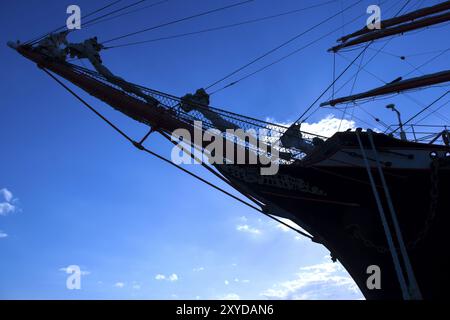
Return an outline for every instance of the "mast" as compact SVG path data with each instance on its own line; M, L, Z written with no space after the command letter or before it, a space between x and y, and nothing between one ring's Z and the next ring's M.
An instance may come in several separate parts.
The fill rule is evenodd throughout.
M450 1L445 1L445 2L432 6L420 9L406 14L401 16L388 19L382 21L382 27L385 28L391 27L397 25L401 23L410 21L425 17L434 14L445 11L450 9ZM350 39L367 33L373 32L375 30L371 30L366 27L350 34L343 36L337 40L341 42L345 42Z
M324 102L319 106L325 106L329 105L333 106L339 104L378 96L392 93L396 93L411 89L433 85L450 81L450 70L413 78L405 80L387 84L383 86L361 93L353 95L343 97Z
M450 21L450 12L446 12L446 13L418 20L410 23L402 24L396 27L378 30L368 33L349 41L333 47L327 50L333 52L337 52L342 49L348 47L391 36L407 32L445 22Z

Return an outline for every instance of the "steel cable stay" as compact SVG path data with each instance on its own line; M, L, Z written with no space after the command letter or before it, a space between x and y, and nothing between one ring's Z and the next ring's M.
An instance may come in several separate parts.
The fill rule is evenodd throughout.
M127 9L138 5L149 0L139 0L123 7L117 9L111 12L107 13L103 15L92 19L84 23L87 26L89 26L89 24L96 22L101 19L107 17L111 15L122 11Z
M365 54L367 52L364 52L361 56L357 71L354 78L352 86L350 91L350 95L354 93L353 92L355 88L357 80L361 70L362 70L362 64L364 60ZM341 120L339 124L338 130L339 132L343 122L343 121L345 118L349 104L350 103L346 103ZM354 110L353 108L353 114L354 112L355 108ZM334 88L334 83L333 86Z
M296 40L302 36L310 32L318 27L322 25L341 14L341 12L344 12L354 7L363 0L359 0L351 5L331 16L314 25L282 43L273 48L261 55L247 63L231 72L223 77L210 84L204 87L205 89L209 89L214 86L220 83L229 78L235 74L248 67L259 61L264 58L276 51L282 48Z
M253 76L265 70L274 65L279 63L288 58L294 55L316 43L325 38L340 30L335 29L318 38L299 48L262 67L234 81L233 81L226 85L210 93L210 95L213 95L239 83L244 80ZM363 14L356 17L343 25L346 26L354 22L365 15ZM389 11L394 7L392 6L386 11ZM388 1L384 1L380 3L383 4Z
M427 116L426 114L425 118L429 116L434 115L442 120L446 122L450 122L450 120L448 119L444 116L439 113L438 110L439 109L445 106L448 102L448 101L442 105L438 108L433 111L431 111ZM405 95L409 100L413 102L420 107L425 108L427 105L424 103L413 97L409 95ZM425 109L428 110L429 108ZM417 124L417 123L418 122L414 123Z
M49 34L57 32L67 27L64 25L57 28L52 31L45 34L39 37L32 40L30 40L24 43L25 44L31 45L39 41L49 35ZM93 11L83 17L84 18L85 18L89 17L106 9L113 6L118 3L122 1L123 0L116 0L109 4Z
M167 22L150 27L145 28L134 32L129 33L109 39L101 43L104 44L103 45L107 43L125 38L153 30L171 25L182 22L190 20L211 14L229 9L246 4L257 0L245 0L236 3L221 7L205 11L192 15L178 19Z
M405 266L408 282L407 284L398 255L397 250L393 241L392 233L388 224L387 217L384 210L379 193L376 186L375 182L365 149L360 136L360 133L357 129L356 135L363 158L366 169L380 216L386 238L393 261L395 271L399 282L403 297L406 300L414 299L418 300L422 299L422 297L415 278L403 239L401 231L399 227L396 215L382 169L381 168L377 152L373 140L371 131L368 131L368 138L373 152L375 156L376 164L382 184L382 188L384 191L392 221L394 226L394 234L399 245L402 259Z
M168 2L171 0L160 0L139 8L134 9L126 12L120 13L114 16L110 17L107 16L103 17L99 17L94 20L96 21L89 21L87 26L85 24L85 27L91 27L95 25L109 21L117 18L137 12L163 4ZM138 1L138 2L127 7L127 8L131 8L130 7L141 3L141 1ZM120 11L124 10L126 9L124 8L123 7ZM112 11L109 15L114 13ZM120 12L118 11L117 11L116 13Z
M420 119L416 121L413 125L417 125L421 122L426 119L430 116L434 114L444 107L449 104L450 100L448 100L437 108L429 113L430 114L426 115ZM450 123L450 119L446 119L447 122Z
M371 42L367 44L365 49L360 52L353 60L352 62L347 65L347 66L339 75L316 99L310 106L305 109L305 110L295 122L295 123L302 122L306 121L315 111L306 117L306 118L302 119L313 107L330 89L350 68L354 63L356 61L365 53L368 47L372 42Z
M105 49L111 49L131 46L149 43L165 40L180 38L193 35L207 33L245 25L268 20L288 15L293 14L320 7L336 2L338 0L331 0L326 2L305 7L280 13L253 19L243 21L235 23L214 27L206 28L201 30L170 35L151 39L120 44L111 46L105 47Z
M234 81L210 93L210 95L213 95L239 83L277 64L292 56L309 47L315 44L339 30L332 30L332 31L320 37L285 55L268 64L267 64L260 68ZM361 15L348 23L349 24L355 21L361 17Z
M450 48L448 48L437 54L439 55L434 56L420 65L415 68L415 69L404 75L404 77L406 77L410 75L416 71L421 69L423 67L427 65L435 60L449 51L450 51Z
M404 127L406 125L418 116L430 108L446 96L450 91L450 90L448 90L436 99L426 106L421 110L415 114L406 121L403 124ZM392 133L392 134L396 132L401 128L399 127L398 127L390 133Z
M373 44L374 40L372 40L366 44L364 48L350 63L339 76L339 77L333 80L333 81L320 95L302 114L297 120L295 123L301 122L305 121L320 108L320 106L315 109L309 116L304 119L302 119L312 108L325 94L329 89L333 87L337 80L353 65L362 54L365 54L366 50ZM399 15L405 8L410 2L410 0L408 0L397 12L394 16L395 17ZM380 52L377 52L371 59L368 63L375 58L375 56ZM355 73L355 77L357 76L359 72ZM394 7L392 7L388 9L392 9Z
M314 237L298 229L297 229L254 205L236 196L222 188L190 171L174 163L170 160L149 149L129 136L122 130L114 124L66 85L49 71L44 68L42 70L78 100L91 111L105 122L125 139L138 149L147 153L171 165L220 192L259 212L280 224L296 232L303 236L313 240Z
M437 58L442 55L449 50L450 50L450 48L447 49L439 51L438 55L433 57L429 60L424 63L420 66L414 68L416 69L411 72L413 72L428 64L432 61L433 61ZM365 67L371 62L376 55L375 55L367 62L362 68L365 72L369 74L384 84L388 83L382 79L366 69ZM405 92L400 92L397 94L400 94L412 101L419 106L423 107L423 105L415 99L413 98ZM367 99L367 101L381 100L384 98L380 97L377 97L379 98L375 98ZM341 87L340 87L338 91L344 87L351 79L350 79ZM382 125L386 128L386 130L390 129L390 127L385 124ZM347 60L351 60L346 57L342 55L339 56L343 57ZM375 118L372 114L372 116L378 123L377 118ZM364 101L359 102L364 104ZM368 112L363 109L367 114ZM377 52L381 52L380 50ZM385 47L384 45L383 48Z

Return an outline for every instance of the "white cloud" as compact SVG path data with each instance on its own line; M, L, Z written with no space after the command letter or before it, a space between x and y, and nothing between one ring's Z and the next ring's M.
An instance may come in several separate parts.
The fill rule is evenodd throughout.
M138 283L133 283L132 288L132 289L136 290L140 290L141 289L141 285Z
M114 284L114 287L121 288L123 288L125 285L126 284L122 282L118 282Z
M168 278L169 281L173 282L178 280L179 279L177 275L178 274L171 274Z
M240 281L243 283L248 283L251 281L247 279L245 279Z
M227 294L221 297L219 297L219 300L239 300L240 298L240 296L238 294L234 293L231 293Z
M1 203L0 204L0 215L6 215L10 213L13 213L16 209L17 208L13 205L9 203L5 202Z
M14 203L18 200L13 197L13 196L12 192L5 188L1 188L3 189L0 189L0 215L6 215L14 212L18 209L17 208Z
M340 131L344 131L348 129L355 129L356 125L355 121L351 120L343 119L341 124L341 118L336 118L333 114L329 114L318 122L314 123L303 123L301 129L306 132L316 134L327 137L330 137L339 130Z
M225 285L229 285L229 281L227 280L225 280L224 283Z
M0 239L3 238L4 238L8 237L8 234L2 231L0 231Z
M6 202L11 202L13 200L13 196L12 192L5 188L1 188L3 189L0 189L0 196L1 194Z
M323 136L330 137L339 130L340 131L345 131L348 129L355 129L356 125L355 121L351 120L343 119L341 123L341 118L336 118L334 114L330 114L317 122L311 123L303 122L301 128L302 131ZM283 123L277 122L272 118L268 118L267 121L288 127L293 123L291 122L287 122Z
M290 228L285 225L281 224L277 224L276 228L282 231L283 232L287 232L292 229L290 229Z
M156 280L165 280L166 279L165 275L161 274L157 274L155 277Z
M157 274L155 277L156 280L166 280L171 282L175 282L175 281L179 280L179 278L177 274L173 273L173 274L167 276L163 274Z
M253 234L259 234L262 232L259 229L251 227L250 226L245 224L246 225L237 225L236 228L237 231L245 232Z
M203 267L197 267L192 269L194 270L192 271L197 272L203 271L206 269Z
M327 262L301 268L296 279L279 283L261 293L261 295L269 299L298 299L302 300L307 299L360 299L362 295L354 282L339 263Z

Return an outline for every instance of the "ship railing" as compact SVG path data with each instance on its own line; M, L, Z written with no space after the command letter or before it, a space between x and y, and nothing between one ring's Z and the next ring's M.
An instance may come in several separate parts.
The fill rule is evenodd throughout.
M279 139L288 128L282 125L260 120L209 106L203 107L218 114L225 120L246 131L251 129L255 132L257 141L261 141L271 145L281 153L287 154L291 154L291 160L278 160L282 163L290 163L295 160L303 158L306 154L296 149L283 147L278 145ZM131 83L127 83L139 88L142 93L155 99L159 102L158 106L171 112L176 119L185 123L193 127L195 121L201 121L203 131L215 128L209 119L204 116L202 112L196 109L186 113L181 107L182 100L178 97ZM145 98L132 92L125 90L117 84L111 82L99 73L77 65L71 64L75 72L83 74L83 75L94 79L127 95L144 103L148 103ZM223 137L260 155L267 154L266 150L262 150L250 143L223 133ZM305 140L312 141L313 138L318 137L322 139L326 139L326 137L307 132L302 132Z
M407 139L407 140L415 142L424 143L447 144L446 143L442 136L442 132L450 132L450 126L446 125L438 125L416 124L408 124L403 126L403 131ZM387 128L385 132L393 132L392 135L397 138L402 139L402 130L398 130L398 125L392 125Z

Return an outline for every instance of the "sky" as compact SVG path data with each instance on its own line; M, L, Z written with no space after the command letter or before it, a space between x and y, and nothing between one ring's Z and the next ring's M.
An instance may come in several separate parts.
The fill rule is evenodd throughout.
M0 299L363 299L360 291L339 263L332 263L325 248L304 238L166 164L133 148L34 65L6 46L8 40L28 40L65 24L67 5L78 4L84 14L105 5L108 1L18 1L0 2L0 58L2 62L0 117L1 152L0 157ZM102 55L105 65L118 75L147 87L180 96L211 83L262 54L355 2L348 0L338 0L320 7L248 25L137 46L107 50ZM281 123L293 122L333 79L333 55L327 52L338 37L364 26L367 6L379 0L362 1L358 5L237 74L232 82L334 30L333 34L263 71L213 96L210 104L238 113ZM421 66L448 46L449 28L444 25L373 44L363 57L363 64L382 47L382 51L359 73L357 82L350 81L338 94L362 91L393 80L399 76L411 77L447 69L448 51L436 57L431 63ZM70 35L70 41L76 42L95 35L102 41L134 31L237 2L229 0L171 0L165 3L78 31ZM234 23L327 2L288 0L256 0L244 5L144 33L115 43L153 39ZM446 88L437 87L349 107L342 126L384 129L373 120L372 114L389 124L396 124L395 115L383 106L395 102L406 119L442 94ZM145 126L136 123L85 94L84 98L98 108L110 119L133 137L142 137L146 132ZM322 109L308 118L306 125L320 133L340 126L342 109ZM71 265L79 265L82 271L80 290L67 290L65 269ZM420 123L449 124L450 111L444 106ZM156 135L150 135L148 146L166 156L170 156L171 146ZM387 0L381 6L383 16L392 17L406 1ZM336 74L340 73L360 50L336 55ZM440 2L429 0L411 0L405 10ZM188 166L191 170L227 188L197 166ZM337 89L358 71L354 67L336 85Z

